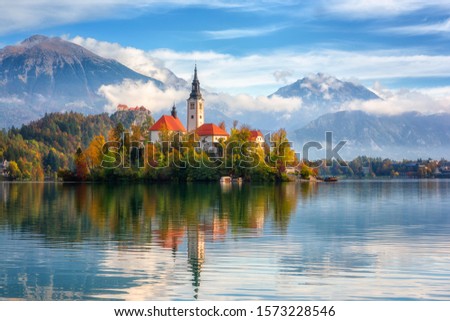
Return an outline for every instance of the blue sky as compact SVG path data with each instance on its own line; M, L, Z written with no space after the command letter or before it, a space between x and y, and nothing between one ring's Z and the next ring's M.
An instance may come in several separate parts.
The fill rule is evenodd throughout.
M215 90L236 94L267 95L284 85L311 73L322 72L361 83L372 88L379 86L395 89L422 90L446 98L450 85L450 2L439 0L420 1L416 0L388 0L368 1L358 0L274 1L176 0L163 1L147 0L126 1L122 0L61 0L57 2L50 0L16 0L1 2L0 45L14 44L33 34L41 34L72 39L96 52L124 62L133 60L124 56L135 48L141 51L142 57L153 58L185 79L191 77L193 63L197 61L204 85ZM104 49L106 45L114 45L117 51Z

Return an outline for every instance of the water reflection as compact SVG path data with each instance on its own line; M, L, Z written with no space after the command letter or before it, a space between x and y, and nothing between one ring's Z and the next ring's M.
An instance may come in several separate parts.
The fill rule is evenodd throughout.
M113 247L116 252L132 252L138 249L145 251L154 250L155 246L164 249L170 249L174 258L180 252L187 255L187 269L191 274L191 283L196 294L201 284L201 273L206 254L205 243L212 242L224 242L229 237L238 237L259 236L266 220L269 216L281 233L285 233L287 225L298 201L297 194L299 186L292 183L276 187L268 186L235 185L225 189L218 184L166 185L122 184L115 185L98 184L65 184L19 183L15 184L6 183L0 184L1 206L0 222L2 227L2 236L7 239L17 237L21 247L35 246L48 254L48 248L63 248L80 255L85 255L87 249L97 253L99 259L88 263L100 271L105 262L111 263L109 256L112 251L105 251L105 247ZM57 296L53 294L49 297L29 287L28 274L24 272L25 278L17 276L17 287L30 294L17 293L27 299L63 299L84 298L92 288L80 288L77 294ZM35 265L36 256L23 253L25 261ZM65 282L73 285L77 280L70 281L71 275L65 275ZM66 263L49 261L46 267L52 270L52 265ZM122 266L112 262L112 269L123 270ZM12 246L8 255L14 256L14 252L21 251ZM0 296L7 297L6 290L4 285L0 292ZM123 284L133 282L134 278L122 280ZM53 283L48 281L48 287L53 288Z
M166 248L170 247L176 251L190 225L197 227L207 234L207 239L212 241L221 240L231 226L233 232L243 228L260 229L269 215L281 230L285 230L297 204L299 191L303 193L313 190L307 185L288 184L277 186L255 186L245 185L223 191L220 185L215 184L174 186L170 185L138 185L124 184L115 186L90 184L33 184L0 184L2 214L0 220L11 228L38 234L50 241L61 239L67 242L76 242L91 238L106 238L125 242L130 241L141 243L157 243Z
M374 181L370 182L342 182L335 184L236 185L224 186L217 184L148 185L144 184L78 184L0 183L0 238L4 259L0 264L0 298L44 300L103 299L143 300L148 299L283 299L450 298L450 248L448 241L450 234L450 218L448 213L450 181Z

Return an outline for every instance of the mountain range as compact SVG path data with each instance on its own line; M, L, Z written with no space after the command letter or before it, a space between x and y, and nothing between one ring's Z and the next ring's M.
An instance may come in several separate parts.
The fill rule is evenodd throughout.
M223 120L230 126L234 119L239 119L240 124L245 124L264 130L272 130L282 127L287 129L292 140L299 144L310 140L323 141L325 131L332 131L336 140L344 139L348 141L345 147L345 156L350 157L363 154L372 155L385 155L390 154L398 158L405 152L416 153L420 148L431 155L449 156L450 114L426 115L410 113L393 116L379 116L359 111L342 111L344 105L354 101L381 100L379 96L365 87L349 81L344 81L322 73L307 76L279 89L266 97L298 98L300 107L287 113L281 109L251 111L235 102L234 109L240 112L235 115L230 115L228 102L222 102L219 94L205 92L210 100L208 106L207 121L216 123ZM8 46L0 50L0 129L19 125L42 117L45 113L72 110L88 114L101 113L108 102L98 91L102 85L119 84L127 79L144 82L151 82L158 88L163 89L172 88L189 92L188 82L176 76L171 70L162 67L154 72L143 75L112 59L106 59L78 45L60 38L35 35L16 45ZM184 120L185 108L179 108L179 117ZM153 117L158 117L160 113L154 113ZM399 151L395 156L393 151Z
M379 156L388 157L396 159L420 157L441 157L448 154L450 147L450 114L443 114L425 115L415 112L411 112L393 116L369 114L363 111L357 110L353 111L342 111L323 115L301 128L295 131L294 140L301 146L309 141L320 141L325 147L325 132L332 131L333 147L341 140L346 140L345 144L341 151L343 157L352 157L356 155ZM324 151L317 153L324 157Z
M97 92L100 86L106 84L116 84L128 79L154 82L157 87L164 87L163 83L153 78L142 75L134 71L114 60L103 58L80 46L57 37L52 38L38 35L29 38L17 45L6 47L0 50L0 109L3 115L0 122L0 128L25 123L40 117L45 113L67 110L74 110L89 114L102 112L107 101Z

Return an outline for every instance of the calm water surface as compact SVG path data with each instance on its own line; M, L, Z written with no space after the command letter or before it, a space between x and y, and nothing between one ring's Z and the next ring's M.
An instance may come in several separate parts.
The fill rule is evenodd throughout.
M260 300L396 300L415 299L450 300L450 180L387 180L383 181L342 181L335 184L305 184L221 186L217 184L157 185L135 184L109 184L0 183L0 300L96 300L100 299L137 300Z

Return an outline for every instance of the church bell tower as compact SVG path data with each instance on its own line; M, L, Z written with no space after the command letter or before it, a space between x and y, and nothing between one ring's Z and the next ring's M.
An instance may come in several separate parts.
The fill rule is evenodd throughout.
M190 96L187 100L187 131L190 132L196 129L201 126L204 122L204 101L201 94L200 89L200 84L197 75L197 68L195 64L194 74L194 78L192 84L192 88Z

